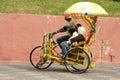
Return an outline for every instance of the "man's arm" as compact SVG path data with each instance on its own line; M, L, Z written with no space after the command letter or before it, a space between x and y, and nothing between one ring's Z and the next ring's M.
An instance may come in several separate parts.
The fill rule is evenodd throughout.
M67 27L65 26L61 28L55 32L52 33L52 35L62 32L66 32L67 31Z
M58 30L57 29L57 33L62 32L66 32L67 30L67 26L65 26L63 27Z

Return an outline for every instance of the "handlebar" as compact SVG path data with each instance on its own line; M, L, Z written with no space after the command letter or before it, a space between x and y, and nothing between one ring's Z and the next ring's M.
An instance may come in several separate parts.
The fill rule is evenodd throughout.
M57 32L53 32L52 35L58 34L57 33Z
M54 33L49 32L47 33L43 36L43 40L46 41L48 41L52 39L53 41L53 36L58 32L52 32Z

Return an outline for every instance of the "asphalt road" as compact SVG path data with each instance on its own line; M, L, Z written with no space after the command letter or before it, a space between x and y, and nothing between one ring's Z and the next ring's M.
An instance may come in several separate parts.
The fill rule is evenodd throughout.
M45 70L38 70L33 67L32 66L31 64L27 64L11 63L1 63L0 66L0 80L120 80L120 65L105 65L101 64L97 65L94 69L88 69L86 73L80 74L73 74L67 71L65 67L65 66L60 65L56 64L54 64L47 69Z

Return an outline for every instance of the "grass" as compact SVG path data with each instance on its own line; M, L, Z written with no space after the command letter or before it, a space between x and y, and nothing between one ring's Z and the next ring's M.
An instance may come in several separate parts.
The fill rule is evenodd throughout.
M0 0L0 13L17 13L32 14L42 14L57 15L63 15L64 12L68 7L77 2L84 1L89 1L94 2L100 5L108 12L110 17L120 17L120 2L115 1L111 0Z

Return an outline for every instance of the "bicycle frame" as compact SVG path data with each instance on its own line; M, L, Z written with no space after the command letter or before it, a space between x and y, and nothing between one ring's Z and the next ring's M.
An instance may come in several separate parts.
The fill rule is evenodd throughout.
M62 62L62 58L57 56L55 56L55 52L58 56L59 55L61 54L57 51L56 51L54 47L56 47L56 43L55 42L52 38L53 37L51 33L47 33L45 36L44 34L43 41L42 45L44 49L43 50L43 56L41 57L48 57L49 59L53 59L59 61L57 62ZM82 49L87 52L90 58L91 61L91 52L88 44L85 43L81 43L85 46L81 46L79 45L81 44L77 45L77 47ZM73 61L72 63L74 63ZM44 51L45 50L47 51Z
M82 48L81 46L77 46L87 52L87 53L89 57L91 61L92 59L92 54L90 49L90 45L89 45L85 43L84 42Z
M56 44L54 40L53 41L52 36L53 38L52 33L47 33L45 36L44 34L43 41L42 45L44 49L43 50L43 55L44 53L43 57L47 56L49 59L53 59L59 61L61 61L61 58L57 56L55 56L55 52L58 56L59 55L61 54L59 53L55 50ZM44 52L44 50L45 50L45 51Z

